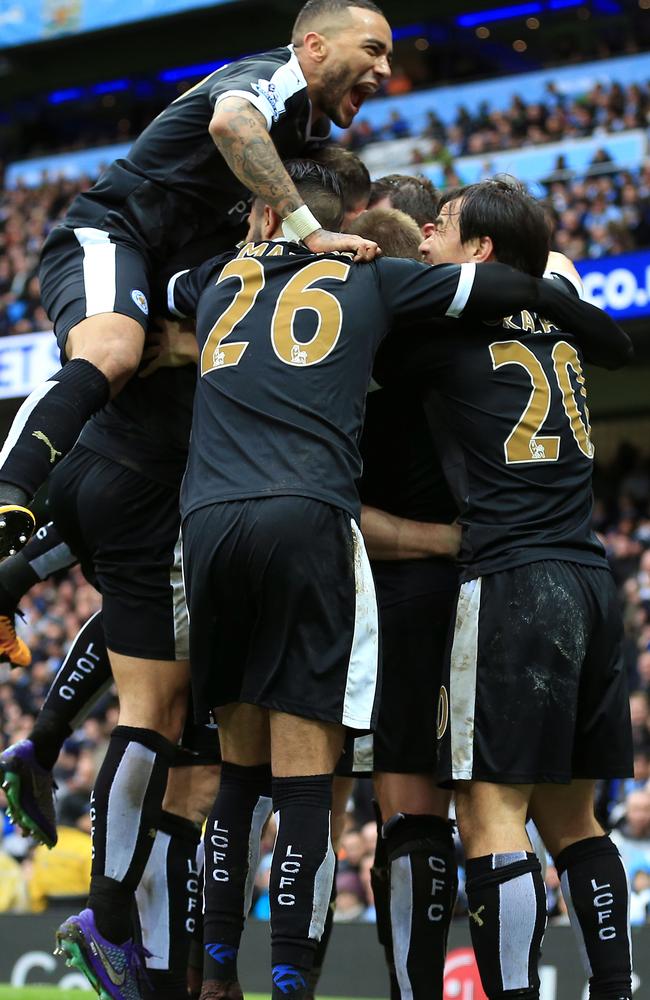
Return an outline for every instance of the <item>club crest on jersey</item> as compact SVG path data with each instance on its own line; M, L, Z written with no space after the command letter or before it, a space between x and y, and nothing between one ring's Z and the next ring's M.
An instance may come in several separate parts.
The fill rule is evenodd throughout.
M133 289L131 293L132 300L145 315L148 315L148 302L146 296L141 290Z
M270 81L259 79L257 83L252 83L252 87L255 92L266 99L272 108L272 117L274 122L278 121L281 115L285 110L284 102L279 94L275 84Z

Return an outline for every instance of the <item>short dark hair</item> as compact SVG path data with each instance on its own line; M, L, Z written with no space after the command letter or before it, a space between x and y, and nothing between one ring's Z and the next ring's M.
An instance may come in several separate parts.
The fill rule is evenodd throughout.
M293 159L284 162L284 164L302 199L321 224L322 228L332 232L340 231L344 210L344 204L341 186L335 172L328 167L311 159Z
M350 212L356 210L360 202L364 203L363 208L367 205L371 190L371 181L369 172L364 162L355 154L336 145L329 145L317 150L312 154L315 161L326 166L336 174L340 182L343 198L345 211Z
M392 257L421 260L419 247L422 241L422 234L414 219L402 211L392 208L376 207L363 212L347 227L350 234L362 236L377 243L386 257Z
M539 277L545 272L551 241L551 224L541 203L530 195L523 184L513 177L489 179L470 185L449 189L441 196L438 210L451 201L462 199L459 218L459 231L462 244L475 237L488 236L492 239L495 255L498 260L526 273Z
M380 7L371 0L307 0L295 20L292 33L292 41L295 47L301 45L305 34L310 30L314 30L318 21L322 31L326 26L326 22L335 18L349 8L359 8L371 11L385 17Z
M435 220L438 210L439 193L431 181L426 178L408 175L392 174L373 181L369 204L371 208L387 196L390 200L391 207L401 210L415 220L420 227Z

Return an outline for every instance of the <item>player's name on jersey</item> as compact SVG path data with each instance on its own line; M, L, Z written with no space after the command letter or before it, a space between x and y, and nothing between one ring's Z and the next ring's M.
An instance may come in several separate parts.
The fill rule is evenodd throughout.
M239 249L238 258L271 256L281 256L285 253L286 243L282 241L270 242L263 241L259 243L251 242L243 242L238 245ZM349 259L353 260L355 256L354 252L336 251L328 251L327 256L345 257Z
M540 334L548 334L560 330L557 326L544 318L524 309L521 313L503 318L502 320L490 321L486 321L486 326L494 326L509 330L514 330L525 333Z

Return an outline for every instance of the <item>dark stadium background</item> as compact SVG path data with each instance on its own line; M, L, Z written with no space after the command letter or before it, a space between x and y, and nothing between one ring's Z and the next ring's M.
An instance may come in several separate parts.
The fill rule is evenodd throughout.
M18 159L131 139L168 103L203 76L214 62L285 44L301 0L243 0L130 23L91 33L64 33L36 42L9 46L2 27L19 0L0 0L0 172ZM645 52L648 64L638 83L650 87L650 0L544 0L506 4L491 0L384 0L382 5L395 30L395 63L421 88L508 76L517 91L517 75L532 70ZM650 692L650 562L644 560L650 546L650 302L645 315L622 322L635 342L636 360L629 369L619 373L588 372L589 402L596 452L597 523L605 536L617 579L625 596L630 643L630 669L639 691ZM382 996L383 972L371 925L336 929L325 992L363 996ZM0 981L60 983L63 971L38 958L25 962L18 978L16 961L28 951L34 956L49 951L50 927L59 917L49 916L0 917ZM582 980L569 928L560 926L547 938L543 1000L577 1000ZM448 997L478 1000L463 966L467 935L461 919L451 935L457 969ZM21 399L0 399L0 434L3 439ZM638 961L650 961L650 928L637 930ZM43 588L28 609L32 615L46 614L53 593ZM53 0L49 5L62 25L75 5L74 0ZM80 578L75 577L66 597L72 618ZM49 663L68 641L64 631L43 660ZM250 968L267 965L253 948ZM650 967L637 969L644 985L650 982ZM482 14L470 24L460 23L465 14ZM263 936L259 926L252 936L255 949ZM646 265L650 266L650 249L645 248ZM643 737L650 740L647 717ZM263 978L251 988L263 989Z

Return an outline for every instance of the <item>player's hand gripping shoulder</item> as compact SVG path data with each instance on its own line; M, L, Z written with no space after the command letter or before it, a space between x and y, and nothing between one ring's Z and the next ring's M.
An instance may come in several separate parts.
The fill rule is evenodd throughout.
M161 368L179 367L198 362L198 345L195 334L193 322L185 320L180 322L161 318L159 322L161 328L152 332L148 335L142 357L142 361L146 364L139 373L139 377L144 378L149 377Z
M358 236L328 232L322 229L318 229L303 240L307 247L314 253L339 252L354 252L354 261L371 261L383 252L376 243Z

